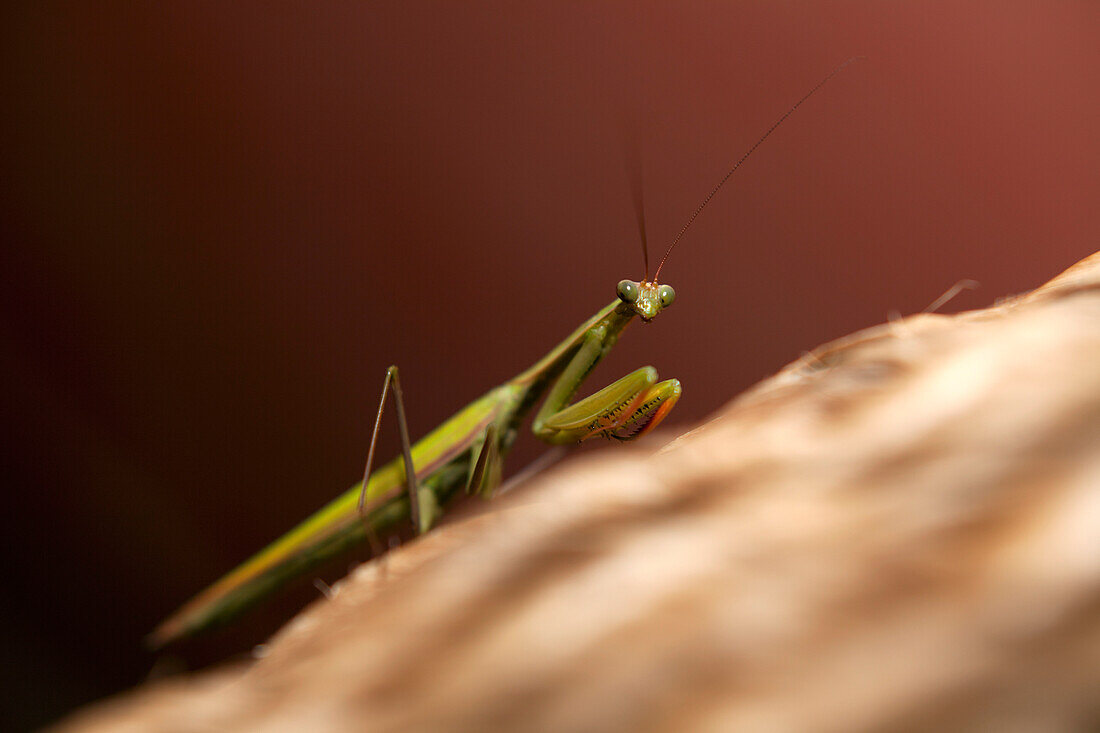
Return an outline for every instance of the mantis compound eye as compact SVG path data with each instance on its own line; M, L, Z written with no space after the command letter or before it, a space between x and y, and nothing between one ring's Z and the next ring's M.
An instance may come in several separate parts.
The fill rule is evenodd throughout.
M658 289L658 297L663 308L668 306L675 300L675 291L670 285L661 285Z
M617 294L620 299L627 303L636 303L639 296L639 289L637 283L624 279L617 284Z

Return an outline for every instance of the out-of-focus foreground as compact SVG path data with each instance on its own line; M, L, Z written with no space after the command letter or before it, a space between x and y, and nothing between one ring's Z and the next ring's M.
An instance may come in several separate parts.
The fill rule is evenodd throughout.
M1100 295L1100 252L1028 295L959 316L919 315L872 328L818 349L735 400L712 420L654 453L610 450L569 465L488 506L483 515L441 529L358 571L279 633L256 664L162 682L68 720L66 730L174 729L331 730L1054 730L1086 728L1100 720Z

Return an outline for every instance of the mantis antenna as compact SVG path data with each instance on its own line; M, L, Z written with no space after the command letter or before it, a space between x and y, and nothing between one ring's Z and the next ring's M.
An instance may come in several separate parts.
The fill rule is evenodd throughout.
M626 141L624 148L627 177L630 183L630 191L643 254L645 269L645 275L642 281L649 281L649 267L648 246L644 206L644 194L643 169L641 163L637 130L633 124L625 123L623 131L623 136Z
M649 277L649 269L648 246L646 232L643 191L643 183L641 177L641 169L639 165L637 176L632 176L632 193L643 252L645 271L643 281L648 281Z
M784 113L748 150L725 175L710 192L696 209L674 239L660 262L654 276L654 283L658 279L660 272L672 250L703 209L711 200L722 186L732 175L769 136L803 103L827 82L851 63L866 58L861 56L853 56L835 68ZM648 274L648 255L646 255L647 263L646 269Z

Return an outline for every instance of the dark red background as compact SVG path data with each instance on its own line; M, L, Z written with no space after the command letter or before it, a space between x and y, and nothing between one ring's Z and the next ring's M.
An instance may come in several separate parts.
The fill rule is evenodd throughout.
M825 340L925 306L960 277L981 280L982 290L961 295L947 310L979 306L1040 283L1100 245L1100 5L1081 1L759 2L594 3L204 3L166 9L133 4L79 11L35 2L4 10L2 337L0 355L5 436L0 454L7 497L2 636L6 727L41 723L82 702L139 681L150 665L139 638L179 602L357 479L384 367L402 365L413 433L420 433L487 388L517 372L612 297L617 280L642 274L626 169L632 144L644 166L647 211L656 256L726 169L780 113L835 65L854 53L868 56L829 83L760 149L701 216L665 269L679 302L649 327L633 326L591 384L602 384L643 363L680 378L686 391L672 422L700 420L750 384ZM249 648L313 591L187 653L191 663ZM538 451L528 444L512 468Z

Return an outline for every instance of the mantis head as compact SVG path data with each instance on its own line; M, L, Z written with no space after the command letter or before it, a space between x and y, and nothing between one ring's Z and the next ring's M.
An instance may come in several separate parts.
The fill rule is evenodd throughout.
M628 305L641 317L644 322L648 322L652 319L662 310L673 302L675 298L675 290L669 285L650 282L644 280L640 282L624 279L617 284L617 294L619 299Z

